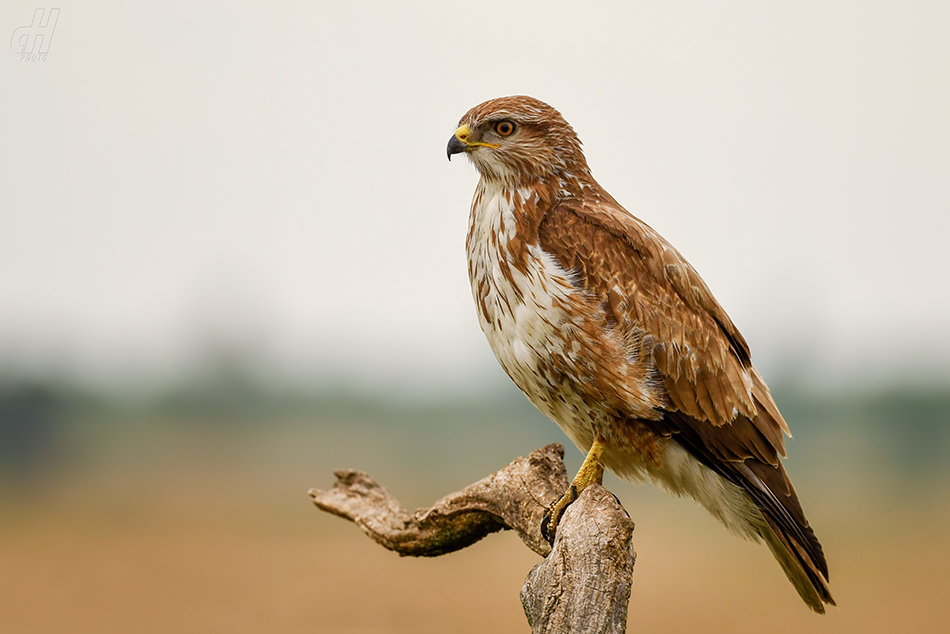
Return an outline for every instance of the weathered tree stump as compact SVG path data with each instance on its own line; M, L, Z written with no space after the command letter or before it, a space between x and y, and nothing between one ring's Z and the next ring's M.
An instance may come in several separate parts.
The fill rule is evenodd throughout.
M330 491L310 490L316 507L355 522L372 540L404 556L438 556L469 546L489 534L504 529L514 530L531 550L546 558L530 571L520 595L532 633L573 633L621 634L625 631L635 558L632 543L634 525L615 497L600 486L589 486L567 510L558 528L553 549L541 535L540 528L545 509L567 489L568 481L563 462L563 446L555 443L544 447L473 484L436 502L432 507L410 514L388 491L363 472L351 470L336 471L337 482Z

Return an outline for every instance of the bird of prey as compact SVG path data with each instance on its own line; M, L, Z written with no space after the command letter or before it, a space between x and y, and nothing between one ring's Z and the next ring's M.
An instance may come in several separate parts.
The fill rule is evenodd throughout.
M575 132L555 108L528 96L510 96L487 101L466 112L448 143L447 156L464 152L481 175L472 201L466 246L469 276L481 327L501 367L539 410L556 423L587 456L569 491L553 505L541 529L551 541L564 508L590 483L601 483L604 466L632 482L648 478L674 494L693 497L728 528L741 536L765 542L806 604L820 614L834 602L828 587L828 571L822 548L808 522L780 459L785 453L783 433L789 430L763 379L752 365L748 344L697 273L678 251L648 225L631 214L594 180Z

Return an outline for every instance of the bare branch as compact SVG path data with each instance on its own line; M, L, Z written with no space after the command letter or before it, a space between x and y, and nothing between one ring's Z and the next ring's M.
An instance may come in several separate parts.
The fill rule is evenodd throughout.
M563 445L553 443L533 452L526 458L518 458L504 468L458 492L446 496L427 509L422 509L411 514L384 488L363 472L351 470L334 472L338 480L330 491L310 490L310 494L318 508L353 521L370 537L386 548L408 556L436 556L466 547L493 532L507 528L515 530L530 549L544 557L552 549L539 533L543 514L552 501L559 497L567 487L567 477L563 462Z
M573 633L622 634L625 630L635 557L632 547L633 524L614 496L598 485L589 486L568 508L559 524L553 550L541 535L540 528L545 510L568 486L561 444L550 444L458 492L446 496L429 508L410 513L384 488L360 470L336 471L337 481L331 491L310 490L310 494L318 508L351 520L380 545L406 556L435 556L461 549L498 530L514 529L530 549L546 558L529 573L521 594L525 612L535 634Z

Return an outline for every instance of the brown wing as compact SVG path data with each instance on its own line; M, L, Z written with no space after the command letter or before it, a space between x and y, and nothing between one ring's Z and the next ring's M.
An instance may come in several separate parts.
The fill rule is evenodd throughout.
M539 222L540 247L555 257L564 269L572 272L576 284L598 299L618 324L628 323L653 340L653 358L669 402L659 420L651 422L662 434L671 436L701 462L748 493L776 531L805 551L798 557L817 588L826 588L817 572L827 578L827 569L821 548L807 522L790 481L778 458L785 455L783 433L789 431L765 384L752 365L747 343L694 269L683 257L651 228L626 212L603 189L587 190L583 200L572 199L553 206Z
M672 409L719 428L733 421L740 415L752 420L767 445L742 451L726 459L740 457L749 452L777 465L776 453L784 455L783 431L788 429L762 379L751 365L748 345L698 274L675 249L647 225L627 213L603 191L583 202L572 200L554 206L539 222L540 247L553 255L566 270L572 271L578 284L601 301L619 324L627 320L654 340L653 356Z

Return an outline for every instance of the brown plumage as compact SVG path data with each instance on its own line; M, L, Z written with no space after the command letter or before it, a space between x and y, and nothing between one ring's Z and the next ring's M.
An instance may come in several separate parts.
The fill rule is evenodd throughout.
M490 100L466 112L449 143L448 155L465 152L482 175L472 205L467 247L470 277L480 323L501 366L535 405L558 424L582 450L591 450L588 461L601 463L627 479L649 478L676 494L694 497L732 530L744 536L765 541L806 603L818 613L834 602L827 587L828 572L821 546L810 528L780 458L785 455L783 433L789 430L759 373L753 368L747 343L693 267L654 230L621 207L592 177L576 134L556 110L534 98L519 96Z

